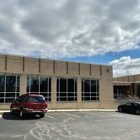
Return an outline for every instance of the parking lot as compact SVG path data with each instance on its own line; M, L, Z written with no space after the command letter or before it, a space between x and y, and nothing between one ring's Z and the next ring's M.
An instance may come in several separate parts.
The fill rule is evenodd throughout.
M33 117L27 116L23 119L20 119L18 115L13 114L15 115L8 113L10 112L5 112L0 119L0 139L5 140L136 140L140 139L140 115L122 113L116 112L99 112L89 111L87 112L51 112L47 113L45 117L41 119L37 116Z

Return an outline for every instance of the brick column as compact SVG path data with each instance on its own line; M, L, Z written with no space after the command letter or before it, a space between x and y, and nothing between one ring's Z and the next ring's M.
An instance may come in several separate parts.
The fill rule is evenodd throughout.
M26 94L26 80L27 76L23 75L21 75L20 78L20 95L25 94Z
M56 79L57 81L56 77L52 76L51 81L51 102L52 104L56 104Z
M77 108L80 109L81 107L81 78L79 76L77 79Z

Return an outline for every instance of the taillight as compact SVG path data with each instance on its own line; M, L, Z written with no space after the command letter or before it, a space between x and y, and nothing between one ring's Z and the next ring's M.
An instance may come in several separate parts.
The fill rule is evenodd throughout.
M44 108L47 108L47 105L45 105Z
M25 108L28 108L28 106L29 105L25 104Z

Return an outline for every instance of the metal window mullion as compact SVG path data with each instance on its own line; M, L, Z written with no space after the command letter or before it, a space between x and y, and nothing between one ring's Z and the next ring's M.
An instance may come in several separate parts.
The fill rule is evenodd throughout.
M96 79L96 87L97 85L96 90L96 99L98 99L99 95L98 96L99 88L98 90L99 83Z
M47 97L49 100L49 79L50 78L46 77L47 81L47 87L48 85L47 90Z
M15 92L15 98L16 100L17 88L17 75L16 77L16 81Z
M49 84L50 82L49 89L49 97L52 101L52 93L51 89L52 83L51 85L52 80L53 79L49 77Z
M5 77L5 83L4 96L4 102L5 104L6 94L6 74Z
M47 98L49 98L49 79L50 78L46 77L47 81L47 87L48 85L47 90Z
M82 83L83 87L83 102L85 99L84 95L86 95L84 93L85 89L84 84L85 84L84 79Z
M58 79L59 83L59 89L58 94L59 92L58 96L59 94L59 102L60 100L60 78Z
M75 100L75 93L76 95L75 90L75 78L73 79L74 83L74 102Z
M38 77L39 79L39 86L38 84L39 88L39 95L40 93L40 77Z
M97 95L97 79L96 81L96 97Z
M66 101L68 101L68 79L66 79Z
M97 99L97 79L96 81L96 101Z
M90 80L90 102L91 100L91 78Z
M31 76L29 76L29 95L31 91Z

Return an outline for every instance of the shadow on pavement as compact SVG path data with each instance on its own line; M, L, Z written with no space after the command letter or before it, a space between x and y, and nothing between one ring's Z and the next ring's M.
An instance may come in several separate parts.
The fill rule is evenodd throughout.
M118 110L118 113L125 114L133 115L138 116L140 115L135 114L137 113L129 112L119 112Z
M29 120L36 119L40 119L40 117L36 115L28 115L30 114L27 115L22 118L19 117L19 114L12 114L9 112L5 112L4 114L3 112L2 118L6 120Z

